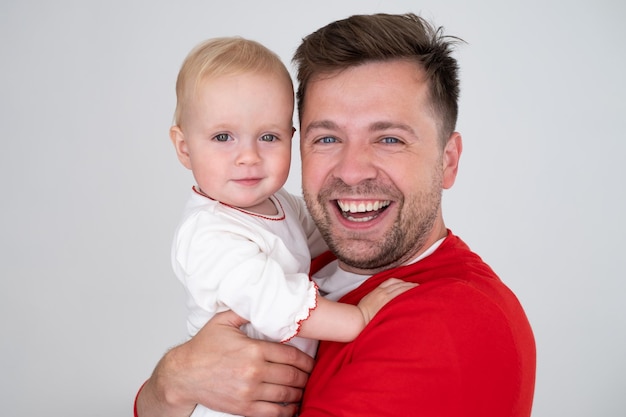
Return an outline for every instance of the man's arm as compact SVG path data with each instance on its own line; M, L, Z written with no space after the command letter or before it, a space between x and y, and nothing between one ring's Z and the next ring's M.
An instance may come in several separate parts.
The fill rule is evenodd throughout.
M241 415L288 417L296 412L296 404L301 398L303 388L313 367L313 359L292 346L251 339L244 335L238 328L244 321L231 311L216 315L189 341L169 351L157 365L152 375L137 395L136 408L138 417L189 417L197 403L215 410Z

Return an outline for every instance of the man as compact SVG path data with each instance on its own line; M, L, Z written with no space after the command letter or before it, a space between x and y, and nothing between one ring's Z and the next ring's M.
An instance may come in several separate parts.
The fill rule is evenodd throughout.
M441 192L454 184L462 148L461 136L455 131L459 87L456 62L450 55L453 41L415 15L354 16L328 25L304 39L293 58L298 66L298 108L300 116L303 189L307 205L333 253L315 260L312 273L329 298L355 303L389 276L421 284L385 306L353 343L322 343L303 398L301 417L337 415L356 416L530 416L535 379L535 348L533 334L519 302L487 265L444 225L441 208ZM195 403L237 414L260 416L291 416L313 363L290 347L248 340L235 329L241 322L230 313L208 324L193 340L168 352L139 394L137 404L139 417L190 415Z

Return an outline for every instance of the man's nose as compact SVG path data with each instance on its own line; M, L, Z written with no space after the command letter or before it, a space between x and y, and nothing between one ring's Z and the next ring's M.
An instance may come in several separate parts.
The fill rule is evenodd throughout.
M357 185L363 181L372 179L377 176L377 170L375 164L374 156L369 148L360 144L345 144L336 163L334 171L334 176L340 179L348 185Z

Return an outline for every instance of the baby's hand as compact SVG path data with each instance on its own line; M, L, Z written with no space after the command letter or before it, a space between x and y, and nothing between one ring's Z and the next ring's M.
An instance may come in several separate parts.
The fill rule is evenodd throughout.
M408 290L414 288L420 284L408 282L395 278L390 278L382 283L367 295L361 299L357 306L361 310L366 324L368 324L377 312L386 304L394 298Z

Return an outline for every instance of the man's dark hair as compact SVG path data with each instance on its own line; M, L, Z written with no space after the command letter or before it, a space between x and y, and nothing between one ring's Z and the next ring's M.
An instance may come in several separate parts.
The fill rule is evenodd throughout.
M308 84L313 77L330 74L369 62L403 59L418 63L425 73L429 84L430 97L434 112L440 119L442 140L446 140L455 129L458 113L459 82L457 61L451 56L453 47L460 39L443 35L442 27L436 28L420 17L413 14L396 15L384 14L356 15L332 23L305 37L296 51L293 60L297 68L297 79L298 83L297 98L298 113L301 118Z

